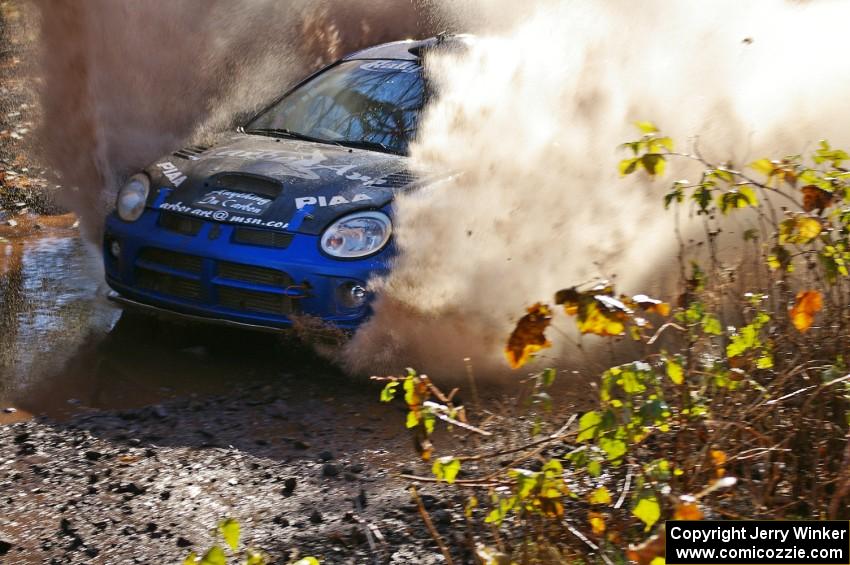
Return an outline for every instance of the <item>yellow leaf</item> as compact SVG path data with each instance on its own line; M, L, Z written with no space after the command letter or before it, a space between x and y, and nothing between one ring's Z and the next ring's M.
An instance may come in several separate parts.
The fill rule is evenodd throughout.
M769 177L774 174L775 168L775 164L768 159L764 158L753 162L748 166L752 169L756 171Z
M681 365L674 360L668 359L666 369L667 374L671 381L678 385L682 384L684 380L683 369Z
M621 161L618 166L619 171L621 176L625 176L633 173L636 169L640 159L636 158L631 159L625 159Z
M676 506L674 513L674 520L700 520L703 518L703 514L695 503L683 503Z
M589 502L592 504L610 504L612 500L611 494L607 488L602 486L592 492L589 497Z
M606 526L605 522L604 515L598 512L590 511L588 514L588 520L592 528L593 533L598 536L602 535L606 530Z
M643 134L648 134L655 133L659 131L657 127L653 123L649 121L639 121L634 123Z
M551 322L551 312L548 306L538 303L527 309L527 314L520 319L510 337L505 350L505 354L509 364L514 369L523 366L533 354L544 348L548 348L552 345L546 338L544 334Z
M618 336L623 334L625 327L623 322L607 315L602 311L596 303L589 303L584 312L584 319L580 317L577 323L579 330L583 333L591 333L602 336Z
M818 220L810 217L802 216L797 216L782 221L779 225L779 245L787 243L798 244L804 244L808 243L817 237L822 232L822 225Z
M229 518L222 521L218 524L218 530L229 547L234 551L238 548L240 537L240 525L238 521Z
M806 242L810 241L819 235L822 229L820 222L812 218L804 218L806 217L798 219L797 226L801 236L805 238Z
M798 292L796 296L795 304L790 311L791 320L796 329L801 332L805 332L809 330L814 320L814 315L822 309L822 296L820 292L812 290Z
M643 496L638 502L633 511L633 515L640 519L645 525L645 531L648 531L658 520L661 514L660 505L655 495L652 494L647 496Z
M745 197L748 202L749 206L755 206L758 204L758 200L754 190L748 186L741 186L738 190L739 194Z

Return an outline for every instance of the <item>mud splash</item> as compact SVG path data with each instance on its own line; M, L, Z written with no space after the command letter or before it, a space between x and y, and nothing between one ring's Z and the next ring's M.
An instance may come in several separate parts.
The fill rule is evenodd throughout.
M504 366L500 351L514 321L527 304L550 297L556 289L598 277L613 278L624 292L669 288L673 278L665 264L673 244L672 215L661 211L660 194L667 184L617 178L618 144L633 136L632 121L651 119L679 141L699 137L702 153L713 160L742 164L766 154L803 151L822 136L846 146L843 105L850 81L842 51L843 27L850 10L846 3L768 1L755 5L723 1L707 4L646 2L638 9L622 0L593 3L543 0L518 5L508 0L412 3L402 2L268 2L203 2L196 0L167 5L96 0L87 3L41 2L45 81L44 149L63 173L69 205L82 213L87 234L96 236L117 180L195 135L205 135L260 104L310 68L366 44L447 29L479 33L480 40L468 53L434 56L427 66L440 95L426 114L413 155L417 168L459 172L451 183L398 200L397 240L401 251L392 276L375 284L381 293L373 320L353 338L343 362L355 372L390 371L408 365L462 375L463 359L471 356L479 374L500 374ZM580 362L571 347L544 357L548 363ZM679 168L670 178L688 175Z
M850 6L842 3L765 2L755 5L727 2L709 4L644 2L638 7L621 1L587 3L543 0L521 6L506 2L464 2L447 11L482 32L478 42L465 55L446 55L430 60L430 74L441 95L426 114L412 155L419 168L456 171L460 174L450 185L402 198L397 203L397 242L402 251L389 279L376 283L381 292L374 317L346 349L348 365L356 370L396 370L399 361L442 374L463 376L463 359L471 356L479 376L505 373L501 352L514 322L533 301L550 300L556 290L600 277L613 280L625 292L664 291L675 283L676 271L664 262L676 258L672 212L664 213L660 198L674 178L687 178L688 169L676 168L658 183L617 178L618 144L636 137L633 121L652 120L681 143L698 136L701 152L712 161L743 165L760 156L806 151L822 136L847 146L845 97L850 88L850 62L825 60L820 54L841 52L841 24L850 14ZM585 339L581 352L570 345L541 357L549 364L591 367L594 361L612 361L608 350L592 353L596 340ZM724 243L728 257L735 258L739 231ZM806 80L781 80L792 69L804 69ZM505 30L504 12L512 14L515 24ZM692 220L682 217L686 237ZM488 23L494 20L498 33L490 33ZM566 318L558 325L573 328Z
M61 195L65 205L81 215L86 236L98 239L105 210L113 203L116 184L163 154L179 147L193 136L209 135L259 107L309 70L367 44L419 34L423 26L420 10L411 2L360 0L314 2L305 0L283 3L274 1L188 0L177 3L95 0L84 3L69 1L40 1L44 120L40 137L47 160L61 173L66 190Z

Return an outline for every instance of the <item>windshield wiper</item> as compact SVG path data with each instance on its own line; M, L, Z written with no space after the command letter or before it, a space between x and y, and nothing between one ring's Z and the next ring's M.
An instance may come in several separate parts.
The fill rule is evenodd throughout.
M375 141L362 139L360 140L344 140L344 139L337 142L341 145L348 147L358 148L388 153L399 154L399 152L388 146L383 143Z
M259 128L243 130L245 133L295 139L314 142L336 145L342 147L358 148L363 149L395 154L399 154L399 152L383 143L369 140L349 140L345 139L335 140L331 140L315 137L302 133L280 128Z
M337 141L324 139L293 131L287 129L269 128L259 128L257 129L250 129L244 130L245 133L295 139L306 141L342 146L342 144Z

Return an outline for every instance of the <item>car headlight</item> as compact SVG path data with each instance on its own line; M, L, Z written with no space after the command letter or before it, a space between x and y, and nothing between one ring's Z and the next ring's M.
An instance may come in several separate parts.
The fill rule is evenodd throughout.
M373 254L381 250L389 240L392 230L392 225L388 216L382 212L372 211L354 213L341 218L328 227L323 234L321 240L321 247L324 252L332 256L342 258L358 258Z
M150 182L147 176L141 173L132 176L119 191L116 208L119 216L122 220L130 222L136 221L143 213L148 195L150 186Z

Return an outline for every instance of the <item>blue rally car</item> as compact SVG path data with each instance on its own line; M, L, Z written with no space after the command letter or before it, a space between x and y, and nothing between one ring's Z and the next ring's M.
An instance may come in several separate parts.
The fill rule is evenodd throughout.
M191 146L167 155L131 177L119 191L116 208L107 218L103 246L106 280L113 291L109 297L126 307L179 317L263 329L285 329L296 315L314 316L343 329L353 329L369 315L369 278L387 272L393 252L392 200L395 194L422 185L407 169L407 149L416 132L418 117L429 95L422 71L422 57L432 48L463 45L468 38L443 36L426 40L389 43L352 54L310 76L241 127L212 146Z

